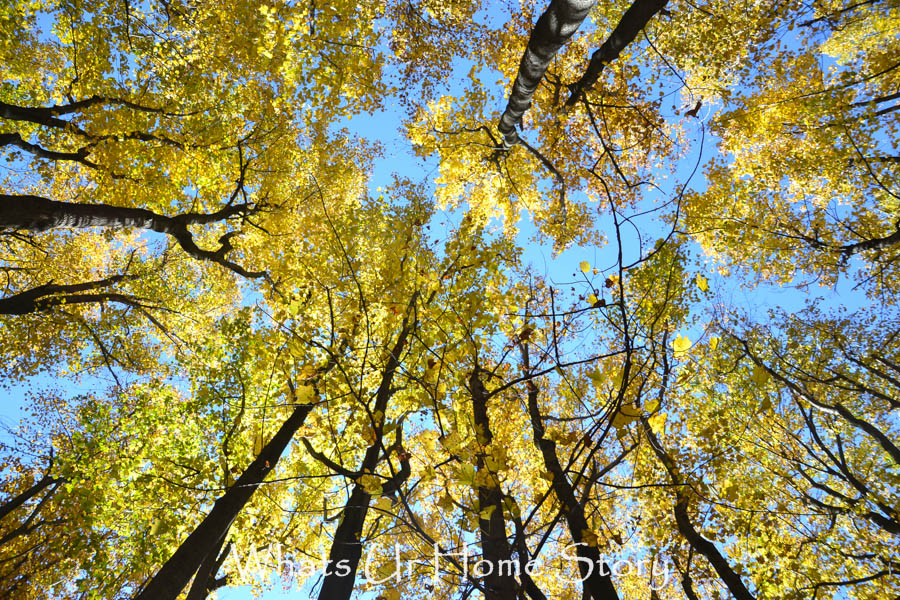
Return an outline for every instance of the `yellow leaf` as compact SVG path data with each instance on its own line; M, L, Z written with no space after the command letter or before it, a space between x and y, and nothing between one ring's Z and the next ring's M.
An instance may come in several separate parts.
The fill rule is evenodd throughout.
M380 478L371 474L365 474L359 478L359 482L362 486L365 492L371 495L380 495L382 491L382 484Z
M599 547L599 539L596 533L589 529L585 529L581 531L582 541L589 546L594 547Z
M718 337L712 337L709 341L709 346L710 350L715 351L719 345L719 341L720 341Z
M579 267L580 265L580 270L584 273L588 273L590 270L590 264L586 261L581 261Z
M298 404L308 404L314 401L315 395L315 388L310 385L303 385L295 387L295 402Z
M458 480L465 485L474 486L476 474L474 465L468 464L464 464L459 467L458 474Z
M446 511L450 511L454 509L454 504L451 497L447 494L443 494L438 500L436 505Z
M679 358L685 354L689 350L692 345L690 339L685 336L679 336L672 342L672 346L674 350L674 357Z
M752 371L751 378L752 382L758 386L765 385L769 378L769 375L765 367L759 365L755 365Z
M708 284L708 280L701 274L696 275L696 285L702 292L706 292L709 288Z
M648 419L648 423L652 431L658 435L663 432L667 416L666 413L661 412L652 416Z
M487 507L480 511L479 516L482 519L486 520L490 519L491 515L497 506L492 505Z
M632 404L623 404L620 408L620 413L630 418L634 418L641 417L642 413L641 409Z
M636 417L625 414L622 412L618 412L614 418L612 423L615 428L620 431L623 431Z
M150 530L150 536L156 536L165 529L164 525L162 521L157 519L158 520L154 520Z
M506 514L513 518L518 518L520 515L520 510L516 502L513 498L509 497L504 497L502 501L503 505L503 509Z

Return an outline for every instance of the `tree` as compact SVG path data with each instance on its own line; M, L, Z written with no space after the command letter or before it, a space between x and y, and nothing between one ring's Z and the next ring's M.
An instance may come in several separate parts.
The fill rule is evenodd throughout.
M94 1L15 2L0 10L0 148L7 165L0 181L0 339L4 385L22 397L27 416L0 437L0 595L10 597L210 599L227 586L305 585L320 600L359 596L512 599L887 598L900 594L896 547L900 530L900 357L895 279L900 233L897 199L898 10L893 2L738 3L640 0L602 4L560 0L512 5L430 1L377 3Z

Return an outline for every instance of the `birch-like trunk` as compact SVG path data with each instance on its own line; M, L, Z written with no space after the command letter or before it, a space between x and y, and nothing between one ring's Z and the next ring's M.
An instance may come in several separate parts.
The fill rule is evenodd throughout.
M539 18L532 32L521 60L518 72L509 97L508 104L498 124L498 128L503 137L503 142L506 147L514 145L519 139L515 128L521 121L523 115L531 105L532 98L544 75L551 61L565 42L575 33L597 0L552 0L548 8Z

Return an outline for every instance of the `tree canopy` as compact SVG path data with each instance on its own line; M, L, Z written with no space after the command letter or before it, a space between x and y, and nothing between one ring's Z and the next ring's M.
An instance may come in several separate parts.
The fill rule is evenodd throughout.
M682 0L490 2L414 0L324 4L286 0L11 0L0 5L0 382L21 414L0 433L0 597L13 598L204 600L232 586L296 586L318 600L432 598L436 599L900 599L900 4L895 0L748 1Z

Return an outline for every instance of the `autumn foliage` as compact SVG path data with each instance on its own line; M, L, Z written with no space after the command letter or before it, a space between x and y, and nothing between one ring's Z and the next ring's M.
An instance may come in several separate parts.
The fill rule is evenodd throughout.
M321 600L428 598L541 599L882 599L900 597L900 7L896 0L545 2L339 2L160 0L12 0L0 5L0 379L10 407L0 438L0 598L205 599L231 586L296 586Z

